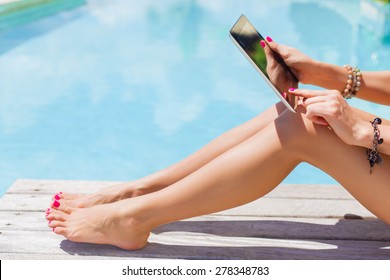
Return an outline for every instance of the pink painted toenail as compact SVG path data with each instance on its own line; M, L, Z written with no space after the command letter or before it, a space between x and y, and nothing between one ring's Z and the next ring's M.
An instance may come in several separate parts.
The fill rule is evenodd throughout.
M62 198L58 195L60 194L56 194L54 198L57 200L60 200Z
M60 205L60 204L56 199L53 203L54 208L55 207L59 207Z

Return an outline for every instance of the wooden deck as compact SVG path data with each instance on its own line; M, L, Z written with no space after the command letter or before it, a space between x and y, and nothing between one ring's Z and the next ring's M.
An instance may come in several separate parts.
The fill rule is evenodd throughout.
M0 259L142 259L146 258L173 259L340 259L390 259L390 227L377 219L350 196L345 190L338 186L310 185L282 185L265 197L247 205L219 213L177 222L157 228L151 235L150 242L144 249L137 251L126 251L112 246L74 243L54 234L47 226L44 212L51 200L51 196L58 191L77 192L92 192L117 182L19 180L18 179L0 200Z

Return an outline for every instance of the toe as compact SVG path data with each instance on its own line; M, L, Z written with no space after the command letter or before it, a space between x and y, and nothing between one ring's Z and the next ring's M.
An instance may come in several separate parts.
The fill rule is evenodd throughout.
M58 209L61 205L60 201L58 200L53 200L51 204L51 207L55 209Z
M70 213L71 213L73 208L68 206L68 204L66 200L62 199L63 200L54 200L51 205L52 209L55 209L69 214Z
M56 227L52 229L53 232L59 235L61 235L65 237L67 236L67 229L64 227L58 226L60 227Z
M48 215L47 215L46 219L50 221L56 220L59 221L65 221L67 216L67 214L61 211L56 210L52 210L50 214Z
M45 214L46 220L48 216L51 212L52 211L51 208L47 208L45 212Z
M61 192L57 193L52 197L53 202L55 200L61 200L59 199L63 198L63 193Z
M51 228L61 227L65 227L65 223L64 221L56 220L52 220L48 222L48 226Z
M66 193L62 193L61 197L65 199L74 200L72 199L77 199L81 196L78 194Z

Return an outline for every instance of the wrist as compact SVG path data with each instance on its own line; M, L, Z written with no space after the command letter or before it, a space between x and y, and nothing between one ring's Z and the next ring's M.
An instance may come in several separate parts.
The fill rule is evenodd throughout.
M320 62L310 58L309 58L304 61L303 61L299 67L301 69L294 74L297 74L298 81L304 84L309 84L316 85L316 81L318 80L318 67L320 63Z
M371 123L366 121L361 121L356 127L354 135L354 138L353 145L359 146L367 148L372 148L373 138L373 129Z
M345 86L347 79L347 73L344 67L331 64L319 61L313 61L312 65L312 69L309 76L310 80L309 83L315 85L325 88L330 89L336 89L342 91Z
M319 81L322 80L322 75L323 75L320 71L323 69L322 62L315 60L310 60L308 63L306 74L304 77L301 77L302 81L302 83L307 84L318 85Z

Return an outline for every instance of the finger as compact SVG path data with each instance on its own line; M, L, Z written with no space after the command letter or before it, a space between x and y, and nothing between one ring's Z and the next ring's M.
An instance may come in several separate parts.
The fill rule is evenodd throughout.
M329 124L326 119L326 111L327 107L325 102L320 102L322 103L315 103L310 105L306 107L306 117L314 123L328 126Z
M312 122L320 125L329 126L329 123L322 117L317 116L313 116L312 121Z
M327 100L325 96L313 96L315 97L306 98L303 100L302 105L305 107L307 107L314 104L319 103L326 102Z
M263 39L260 43L264 50L266 55L268 56L272 54L272 50L271 49L268 45Z
M260 44L264 50L266 57L267 61L267 65L268 67L272 66L273 61L274 62L272 50L265 42L263 39L261 42L260 40Z
M300 89L290 88L289 91L289 93L305 98L309 98L317 96L322 96L326 95L328 91L320 90L301 89Z
M268 46L274 51L279 53L279 44L276 43L270 36L266 36L266 41Z
M275 52L276 52L284 59L288 56L289 52L288 47L277 43L269 36L266 37L267 45Z
M311 112L306 112L306 118L316 124L328 126L329 124L324 117L316 115Z
M260 46L264 49L266 46L266 42L263 40L260 41Z

